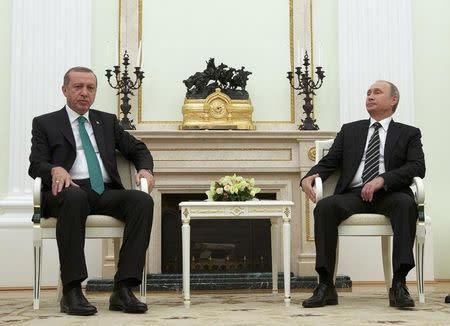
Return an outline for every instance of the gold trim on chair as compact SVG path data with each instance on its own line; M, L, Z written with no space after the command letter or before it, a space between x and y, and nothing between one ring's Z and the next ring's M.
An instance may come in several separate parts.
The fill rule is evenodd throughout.
M305 203L304 208L305 206L305 218L306 236L306 240L309 241L313 241L315 240L313 234L312 218L311 213L310 201L304 193L302 193L302 196L304 196Z

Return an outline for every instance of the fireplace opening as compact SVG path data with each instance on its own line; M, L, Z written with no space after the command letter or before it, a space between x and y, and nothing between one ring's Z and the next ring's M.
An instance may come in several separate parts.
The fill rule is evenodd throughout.
M191 251L190 256L192 273L235 273L258 272L271 272L271 245L270 220L219 220L191 220ZM181 214L178 206L181 201L200 200L206 200L206 195L201 193L190 194L162 194L161 205L162 219L162 273L182 273ZM276 199L276 193L263 193L256 195L260 199Z

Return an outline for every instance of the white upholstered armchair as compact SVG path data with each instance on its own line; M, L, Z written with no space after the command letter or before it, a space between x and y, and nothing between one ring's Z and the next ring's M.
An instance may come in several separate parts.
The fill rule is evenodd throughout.
M391 250L391 238L393 234L389 218L380 214L372 214L354 214L340 224L338 231L338 239L336 257L336 262L334 272L334 278L335 280L338 265L339 251L339 236L380 236L381 240L383 267L386 287L389 292L392 277ZM424 206L425 194L423 181L420 177L415 177L411 186L418 207L419 217L417 223L415 248L416 250L416 263L417 285L420 303L425 303L424 284L424 252L425 236L426 232L425 225L431 223L424 213ZM323 183L321 177L315 178L316 202L323 198L333 194L339 175L337 171ZM332 139L328 140L316 141L316 163L327 153L333 143Z
M34 272L33 293L33 305L34 309L39 309L40 293L40 285L42 266L42 239L56 239L56 218L43 216L41 214L41 178L37 177L34 182L33 199L34 208L33 221ZM91 239L112 238L114 242L114 257L117 268L120 246L120 241L123 236L124 224L123 222L110 216L104 215L88 215L86 223L86 231L85 235L86 239ZM136 171L132 163L128 161L117 151L117 165L120 177L125 188L130 189L136 188L134 183ZM140 289L141 300L146 303L147 264L147 260L144 267ZM148 193L148 187L146 178L141 178L139 190L143 191ZM59 301L62 291L61 280L58 281L57 300Z

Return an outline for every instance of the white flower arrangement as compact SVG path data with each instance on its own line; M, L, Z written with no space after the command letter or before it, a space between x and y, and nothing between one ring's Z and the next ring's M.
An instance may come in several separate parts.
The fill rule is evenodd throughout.
M219 181L215 181L211 182L210 190L206 191L209 200L218 201L243 201L252 200L255 196L255 195L261 191L261 189L255 186L255 182L254 178L243 178L242 176L238 176L235 174L231 176L226 176L222 177Z

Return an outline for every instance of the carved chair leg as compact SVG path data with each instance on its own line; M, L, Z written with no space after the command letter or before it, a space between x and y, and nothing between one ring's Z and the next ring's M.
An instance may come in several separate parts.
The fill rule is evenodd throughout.
M424 249L425 241L426 227L424 222L419 222L417 226L416 235L416 264L417 264L416 268L417 286L419 298L419 303L425 303L424 279Z
M145 262L142 277L142 281L140 287L140 293L141 301L145 303L147 302L147 297L146 293L147 289L147 271L148 253L148 249L145 256Z
M33 294L33 308L34 310L38 310L40 305L40 286L42 266L42 240L40 239L34 241L34 271Z
M389 291L392 278L391 255L391 236L381 236L382 257L385 282L386 288L389 293Z

